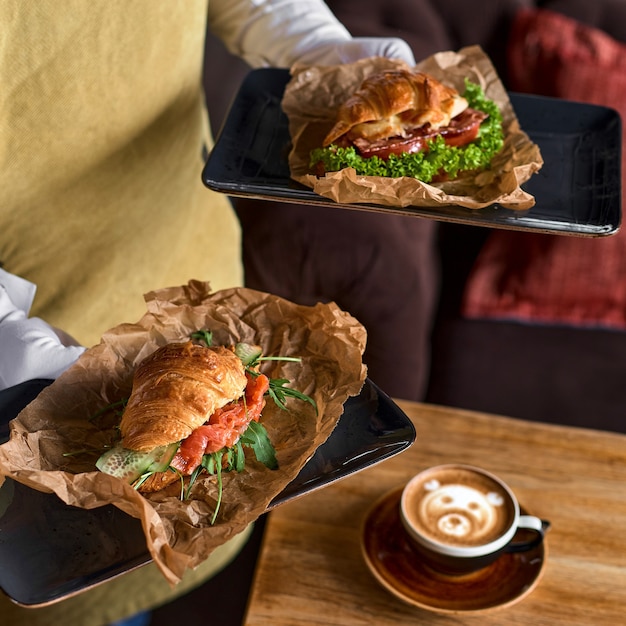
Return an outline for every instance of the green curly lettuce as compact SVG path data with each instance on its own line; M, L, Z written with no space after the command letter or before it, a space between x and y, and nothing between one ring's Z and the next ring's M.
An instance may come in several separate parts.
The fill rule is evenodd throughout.
M488 168L493 158L503 148L504 138L501 114L496 104L486 97L480 86L466 79L464 96L467 100L469 107L482 111L488 115L480 127L478 137L471 143L462 147L447 146L441 135L427 142L427 148L419 152L399 155L391 154L386 160L376 156L367 158L361 157L354 147L341 148L333 144L324 148L316 148L311 152L310 161L312 170L321 162L326 172L333 172L350 167L354 169L358 175L392 177L412 177L427 183L443 173L453 180L460 172L482 170Z

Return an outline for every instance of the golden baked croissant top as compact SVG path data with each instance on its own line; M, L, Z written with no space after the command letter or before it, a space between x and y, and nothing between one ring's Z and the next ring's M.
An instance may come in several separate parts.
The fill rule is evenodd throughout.
M358 89L339 109L336 123L324 139L323 145L327 146L346 134L349 139L362 138L373 140L396 136L403 136L408 131L428 123L435 129L448 125L451 119L467 108L467 101L454 89L446 86L434 78L425 74L403 70L386 70L366 78Z
M133 450L147 451L182 440L203 424L215 411L243 394L247 381L243 364L233 351L223 347L207 347L196 345L190 342L167 344L145 359L136 369L131 394L120 423L123 446Z

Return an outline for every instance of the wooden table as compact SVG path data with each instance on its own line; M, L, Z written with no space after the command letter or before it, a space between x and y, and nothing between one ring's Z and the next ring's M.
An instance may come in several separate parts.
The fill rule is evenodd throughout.
M415 403L397 402L416 425L417 438L412 447L397 456L276 509L269 514L246 617L245 626L370 625L432 624L589 626L626 624L626 435L555 426ZM361 523L375 499L403 484L414 474L427 466L450 462L460 462L483 466L508 482L528 511L553 522L548 537L548 559L537 587L515 605L484 613L439 614L409 605L381 586L368 569L361 552L360 533Z

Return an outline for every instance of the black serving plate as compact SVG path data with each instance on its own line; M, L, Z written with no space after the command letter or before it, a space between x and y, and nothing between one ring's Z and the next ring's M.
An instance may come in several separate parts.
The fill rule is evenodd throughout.
M68 506L53 494L46 494L29 488L8 478L0 490L0 588L15 602L24 606L40 606L58 601L151 561L140 522L111 505L90 510ZM317 450L292 483L271 502L270 509L363 469L403 451L414 442L416 434L412 423L396 404L367 378L360 395L346 400L344 412L329 439ZM51 380L34 380L0 392L0 443L9 438L9 423Z
M291 179L287 159L290 143L287 119L281 108L281 100L290 75L286 69L255 69L245 77L202 173L203 183L211 189L233 196L316 205L331 205L343 208L395 213L488 227L588 236L604 236L618 231L621 220L621 118L615 110L605 107L552 98L511 93L510 99L522 128L540 148L544 161L542 169L523 185L524 190L536 197L536 206L524 211L506 209L497 205L478 210L461 207L389 207L367 204L340 204L319 195Z

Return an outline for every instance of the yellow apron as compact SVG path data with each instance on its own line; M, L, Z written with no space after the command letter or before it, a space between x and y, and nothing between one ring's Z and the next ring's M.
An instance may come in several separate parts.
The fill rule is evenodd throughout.
M206 0L181 1L161 0L72 0L4 1L0 7L0 266L37 284L38 289L32 312L89 346L99 341L103 332L120 323L137 321L145 311L143 294L154 289L186 283L191 278L209 281L214 289L242 285L239 225L227 199L206 189L201 182L203 146L211 146L201 84L207 4Z
M104 331L120 323L137 321L145 312L143 293L162 287L183 284L192 278L209 281L214 289L242 285L239 225L227 199L204 188L201 181L203 146L211 146L201 84L207 0L136 0L36 0L3 0L0 8L0 266L35 283L38 289L32 313L71 334L86 346L97 342ZM0 593L0 613L3 626L69 625L98 626L167 601L196 586L226 564L238 552L248 536L246 532L222 547L172 591L152 564L61 603L40 609L19 609Z

